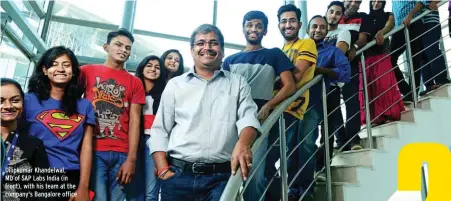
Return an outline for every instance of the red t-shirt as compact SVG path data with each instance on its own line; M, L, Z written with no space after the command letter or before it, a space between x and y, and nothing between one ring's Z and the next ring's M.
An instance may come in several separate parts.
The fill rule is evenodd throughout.
M98 121L94 133L96 137L95 151L107 151L128 152L129 143L128 138L129 122L130 104L145 104L145 92L141 81L136 77L132 75L125 70L119 70L107 67L102 64L86 65L81 67L81 74L80 79L86 88L85 94L85 98L89 100L94 106Z

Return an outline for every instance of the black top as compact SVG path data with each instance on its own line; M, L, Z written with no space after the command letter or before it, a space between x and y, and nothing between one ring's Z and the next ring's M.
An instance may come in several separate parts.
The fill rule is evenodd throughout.
M3 201L31 201L50 200L43 198L34 198L35 192L43 192L44 190L35 189L37 190L32 189L28 190L24 189L26 185L31 183L36 185L37 181L33 181L33 177L40 176L40 174L34 173L35 168L49 168L49 163L46 151L42 141L35 137L24 134L20 134L18 138L17 143L6 171L5 177L2 179L1 188L1 196ZM9 135L6 140L6 154L11 146L14 135ZM20 178L17 182L14 178ZM28 192L28 198L24 197ZM24 178L30 178L28 180ZM21 193L23 194L16 194Z
M369 28L370 37L368 37L368 41L370 41L374 40L377 33L379 31L383 29L388 21L389 17L394 14L388 12L384 12L384 10L386 2L382 1L383 2L382 7L378 10L377 11L373 10L370 0L370 14L368 15L370 23L370 30ZM371 56L378 55L384 53L388 53L389 43L389 39L387 38L384 43L384 45L375 45L371 48L366 51L365 54L367 56Z

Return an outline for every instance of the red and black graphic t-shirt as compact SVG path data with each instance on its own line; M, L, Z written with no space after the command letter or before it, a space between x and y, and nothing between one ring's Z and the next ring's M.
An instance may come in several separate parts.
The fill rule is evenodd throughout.
M368 38L372 39L370 35L371 31L371 27L368 15L365 13L360 13L362 12L358 13L353 16L343 16L339 23L338 28L350 31L351 35L351 43L353 44L358 40L359 36L360 33L364 33L368 34Z
M119 70L107 67L102 64L86 65L81 67L81 82L86 87L85 96L92 104L96 113L98 121L95 132L96 142L95 151L107 151L128 152L129 141L128 140L130 104L145 104L145 95L142 83L138 78L132 75L125 70Z

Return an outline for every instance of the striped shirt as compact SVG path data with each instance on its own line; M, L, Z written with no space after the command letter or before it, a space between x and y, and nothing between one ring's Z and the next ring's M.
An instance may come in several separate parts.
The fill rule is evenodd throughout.
M398 26L402 24L404 22L403 21L414 8L416 3L422 0L410 0L404 1L406 0L400 1L402 0L395 0L397 1L392 1L392 11L394 15L395 19L395 25ZM413 17L413 18L417 17L420 13L416 13Z
M440 23L439 11L432 11L432 12L422 18L423 23ZM431 10L428 8L429 4L433 1L428 0L427 1L423 1L423 10L422 8L421 13L426 12L424 11Z

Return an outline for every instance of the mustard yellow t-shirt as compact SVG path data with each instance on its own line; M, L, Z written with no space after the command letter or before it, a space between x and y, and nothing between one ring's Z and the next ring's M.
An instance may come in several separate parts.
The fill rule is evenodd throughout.
M312 66L306 70L301 80L296 83L296 89L298 89L313 78L316 65L318 52L317 51L315 42L311 39L299 39L291 43L285 44L282 50L287 56L295 66L297 60L305 60L311 62ZM304 93L289 106L285 111L286 112L301 120L302 120L305 112L309 103L309 92L308 90ZM281 88L274 89L274 94L278 94L277 93Z

